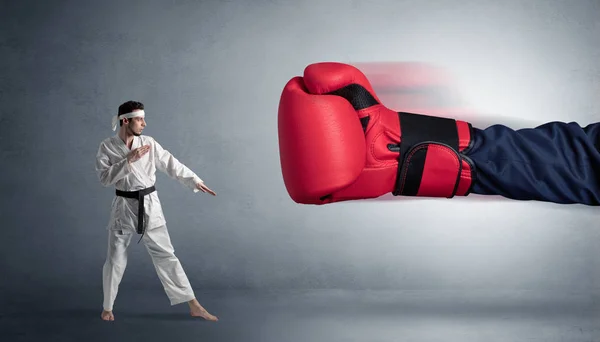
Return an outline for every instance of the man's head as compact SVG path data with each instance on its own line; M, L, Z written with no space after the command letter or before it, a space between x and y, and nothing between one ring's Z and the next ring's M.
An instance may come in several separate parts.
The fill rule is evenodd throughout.
M146 124L145 120L144 115L140 116L136 116L129 118L122 118L118 121L120 121L121 130L125 130L126 134L129 135L140 136ZM135 101L127 101L119 106L118 111L117 117L124 114L129 114L144 113L144 107L143 103Z

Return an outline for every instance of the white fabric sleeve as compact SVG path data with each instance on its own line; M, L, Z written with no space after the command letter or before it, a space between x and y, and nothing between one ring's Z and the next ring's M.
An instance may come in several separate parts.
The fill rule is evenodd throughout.
M109 151L106 145L102 143L99 148L96 157L96 162L95 169L101 184L106 187L113 185L120 180L128 175L132 170L128 162L126 157L114 164L110 165L109 155Z
M156 159L156 165L157 169L165 173L172 178L178 180L180 183L196 192L201 191L196 186L197 183L203 182L204 181L191 170L172 155L169 151L164 149L154 138L152 141Z

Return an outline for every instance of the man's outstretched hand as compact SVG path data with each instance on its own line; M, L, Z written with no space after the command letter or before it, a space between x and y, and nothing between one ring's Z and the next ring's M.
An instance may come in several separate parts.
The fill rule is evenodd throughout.
M198 189L203 192L208 193L209 193L214 196L216 196L216 193L205 185L203 182L200 182L196 184L197 189Z

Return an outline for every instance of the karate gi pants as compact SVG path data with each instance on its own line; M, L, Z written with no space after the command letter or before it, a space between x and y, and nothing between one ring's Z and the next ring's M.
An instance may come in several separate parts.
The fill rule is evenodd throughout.
M483 130L475 128L473 136L473 146L465 154L474 161L477 171L477 178L471 193L486 195L497 195L518 200L534 200L552 202L562 204L572 204L577 203L595 206L600 205L600 122L582 127L576 123L550 122L534 128L514 130L502 125L495 125Z
M174 255L174 251L166 225L148 230L144 234L142 241L151 257L158 276L171 305L174 305L189 301L195 298L194 292L178 258ZM103 306L105 311L112 311L120 283L127 265L127 249L133 237L139 238L139 234L129 230L108 230L108 249L105 263L103 267L103 285L104 299Z

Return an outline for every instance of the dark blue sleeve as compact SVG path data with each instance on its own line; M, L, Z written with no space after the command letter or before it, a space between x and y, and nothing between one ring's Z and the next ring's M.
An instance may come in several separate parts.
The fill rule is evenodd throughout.
M474 128L472 148L464 153L474 162L477 172L477 179L472 189L472 193L487 195L498 195L517 200L536 200L567 204L578 203L595 206L600 205L600 122L583 127L575 123L551 122L534 128L514 130L502 125L495 125L483 130Z

